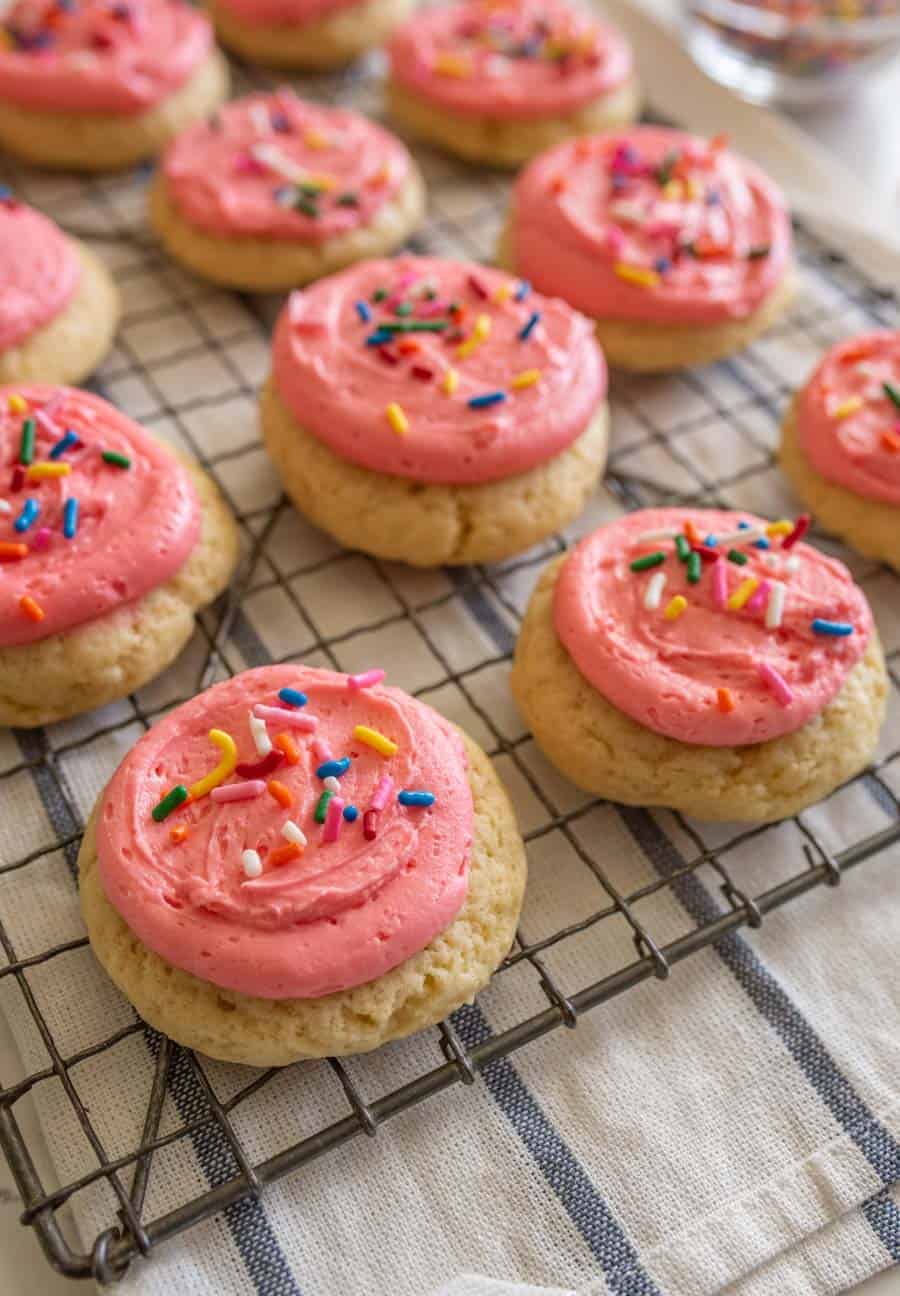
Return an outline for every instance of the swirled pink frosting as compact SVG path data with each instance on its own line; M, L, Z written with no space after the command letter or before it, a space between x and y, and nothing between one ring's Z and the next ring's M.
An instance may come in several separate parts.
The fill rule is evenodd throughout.
M221 0L222 5L247 26L279 26L299 28L359 4L361 0Z
M23 342L60 313L73 297L81 279L81 264L75 246L53 223L37 211L12 200L0 200L0 352Z
M242 993L276 999L317 997L372 981L425 947L458 913L466 897L474 812L465 753L459 736L441 716L398 689L382 686L353 690L344 675L300 666L277 666L248 671L201 694L168 715L141 739L109 782L98 818L97 841L101 880L110 901L141 940L169 962L209 982ZM217 765L221 753L207 738L211 728L232 735L241 761L258 762L247 719L253 704L284 706L277 694L285 687L303 691L309 702L301 710L317 719L314 734L294 733L300 762L280 765L274 777L290 792L294 804L285 808L266 791L252 800L218 802L208 795L188 803L163 822L153 821L151 811L174 784L188 786ZM349 756L349 770L339 778L341 800L360 811L354 823L342 819L336 841L313 818L325 785L317 773L324 753L338 759ZM289 820L306 836L307 846L297 858L272 864ZM382 778L392 782L372 840L366 838L364 815ZM397 753L386 758L352 736L361 723L396 742ZM436 797L432 807L400 805L397 794L403 789L429 791ZM244 850L257 851L263 872L248 878L241 864ZM171 841L172 825L185 825L190 835L181 843ZM284 723L267 722L274 737Z
M200 525L199 503L187 472L164 446L104 400L81 390L43 385L0 387L0 463L4 464L0 496L4 506L0 516L0 646L29 644L105 616L166 582L181 567L197 541ZM34 464L53 462L72 466L69 475L49 479L21 481L26 469L20 465L23 422L30 417L36 424ZM65 505L70 498L78 501L78 525L72 540L63 535ZM53 461L49 451L70 430L81 441ZM39 509L34 521L23 531L15 526L30 500ZM23 613L20 600L29 596L45 614L38 622ZM102 451L119 452L131 461L128 469L104 462ZM9 397L21 396L29 406L24 414L9 409ZM27 545L25 557L10 558L4 545Z
M376 472L442 483L481 483L519 474L561 452L583 432L606 394L607 371L590 323L561 302L530 292L527 284L485 267L430 258L400 257L390 261L368 261L293 294L277 323L274 340L273 375L278 392L300 424L341 457ZM375 346L385 326L405 321L438 325L442 331L397 333ZM388 406L398 406L408 426L400 433L389 422ZM500 393L502 399L482 407L470 407L469 400ZM523 374L536 379L531 386L515 386ZM456 385L448 389L448 370Z
M6 48L0 47L0 100L21 107L51 112L136 114L150 109L183 85L212 49L212 30L208 20L198 9L182 0L31 0L18 0L4 16L3 28L9 41Z
M593 317L638 320L664 324L712 324L750 316L783 280L791 255L791 228L784 202L775 185L757 167L714 142L659 127L638 127L563 143L536 158L519 177L513 195L511 235L514 266L544 292L557 294Z
M631 49L616 28L596 22L588 12L563 0L520 0L499 6L491 0L472 0L419 11L395 32L389 47L391 73L396 82L416 95L453 112L497 119L525 120L568 113L621 87L632 75Z
M797 435L807 459L823 477L867 498L900 506L900 408L888 393L892 390L900 402L900 332L878 331L844 341L829 349L800 395L797 410Z
M778 627L767 626L768 596L737 611L718 605L712 563L703 562L699 583L688 582L686 565L674 555L674 540L640 539L656 531L694 523L702 537L735 531L740 522L766 526L764 521L751 515L710 510L656 509L634 512L592 533L575 548L561 569L555 590L554 621L557 634L582 675L607 700L644 727L684 743L735 747L776 738L808 724L835 696L865 651L873 623L866 599L843 564L800 542L783 551L781 538L773 538L767 551L741 541L725 546L747 554L746 566L724 561L729 599L748 578L784 586L784 610ZM646 571L632 572L630 562L655 550L666 553L665 564ZM815 633L814 619L853 626L846 638ZM662 572L666 581L658 607L647 607L649 585ZM774 671L787 687L791 700L781 700L761 671ZM666 619L665 610L676 595L688 600L686 609L675 619ZM723 709L718 696L722 688L730 694L732 709Z
M356 112L305 102L286 89L273 94L255 94L228 104L209 121L189 128L171 143L162 160L169 195L183 217L193 225L216 235L290 239L317 244L370 223L383 205L392 200L409 176L410 158L405 146L394 136Z

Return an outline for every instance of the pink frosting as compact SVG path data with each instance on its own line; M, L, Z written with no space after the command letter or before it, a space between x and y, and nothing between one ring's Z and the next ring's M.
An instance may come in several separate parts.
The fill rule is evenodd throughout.
M339 456L374 471L431 482L480 483L516 475L560 453L583 432L606 392L606 367L589 322L561 302L530 293L527 284L485 267L434 259L403 257L363 263L292 295L275 328L273 372L278 391L299 422ZM382 345L366 344L384 335L383 325L405 320L447 325L442 331L399 333ZM388 407L397 405L408 426L400 432L389 422ZM500 393L504 399L480 408L471 407L468 400ZM515 378L539 375L531 386L515 386ZM489 328L467 355L470 339ZM447 370L458 385L448 391ZM519 337L536 316L526 339Z
M885 383L900 397L900 332L881 331L849 339L829 349L800 396L798 408L798 437L806 457L823 477L865 497L900 506L900 409L887 393Z
M686 565L674 555L674 540L639 539L648 533L693 522L702 538L734 531L740 522L766 526L762 519L738 513L682 509L656 509L632 513L588 536L575 548L561 570L554 595L555 630L580 672L608 701L646 728L684 743L737 747L776 738L806 725L837 695L847 676L865 652L873 623L868 603L844 565L801 542L782 550L782 538L773 538L767 551L745 542L721 546L747 554L748 564L723 563L728 598L749 578L769 583L769 592L738 611L719 604L713 562L703 562L699 583L688 582ZM766 624L773 584L784 586L784 606L779 626ZM657 550L667 554L664 564L642 572L631 571L630 562ZM818 634L811 623L818 619L854 627L847 637ZM647 607L648 586L663 572L665 584L658 607ZM665 612L674 596L683 596L689 606L675 619L666 619ZM718 693L727 689L733 709L721 706ZM778 697L779 679L786 686L789 702Z
M589 13L562 0L523 0L498 6L493 0L472 0L420 11L396 31L389 47L392 77L409 91L453 112L502 119L530 119L566 114L617 89L633 75L630 46L615 28L596 22Z
M302 101L288 89L272 94L255 94L228 104L208 122L195 125L178 136L166 151L163 163L169 195L187 222L217 235L267 237L316 243L342 235L370 223L383 205L394 198L409 176L410 158L405 146L392 135L356 112Z
M673 323L710 324L750 316L782 281L791 256L790 222L779 190L757 167L714 142L659 127L640 127L562 143L535 159L517 180L513 196L512 245L515 266L543 291L557 294L594 317Z
M58 315L73 297L81 278L81 265L75 246L50 220L31 208L10 200L0 201L0 352L19 344Z
M166 582L181 566L197 542L200 525L199 503L187 472L160 443L101 398L72 388L35 385L0 388L0 457L6 477L0 492L9 508L0 518L0 646L32 643L102 617ZM24 420L31 417L36 423L34 462L72 465L68 476L21 482L20 450ZM72 540L63 535L66 501L78 500L78 525ZM70 430L81 442L51 461L49 451ZM40 511L25 531L14 526L30 500ZM36 621L24 614L20 600L30 596L45 615ZM102 451L119 452L131 461L127 470L103 461ZM10 397L23 397L29 406L25 414L9 409ZM27 545L27 554L11 560L5 545Z
M466 897L473 826L473 807L463 744L447 720L396 688L350 689L346 675L294 665L254 669L216 686L172 712L144 736L121 765L104 793L97 833L100 872L107 897L140 939L167 961L221 987L267 998L313 998L371 981L424 948L457 915ZM219 801L207 796L188 802L162 823L151 819L151 810L174 785L189 786L219 764L220 752L207 737L212 728L232 735L241 762L258 762L247 719L254 704L283 706L277 692L286 687L304 692L317 723L314 735L292 731L300 756L298 764L282 763L273 776L290 791L294 804L285 808L266 792L250 800ZM324 789L317 749L351 759L337 795L360 812L353 823L332 815L332 824L318 825L313 815ZM308 839L301 856L272 865L272 853L286 844L283 828L291 820ZM397 752L387 758L352 736L361 723L395 741ZM366 840L365 814L384 776L394 781L376 818L374 840ZM436 802L430 807L400 805L397 794L404 789L432 792ZM256 878L246 876L241 859L247 849L258 852L263 870ZM186 841L172 842L170 829L181 824L190 831ZM273 738L284 725L268 723Z
M183 85L212 49L212 29L206 16L183 0L66 0L17 0L2 22L10 47L0 49L0 100L35 110L83 113L137 114L151 108Z
M325 18L331 14L358 5L362 0L221 0L222 6L239 18L247 26L271 26L300 27Z

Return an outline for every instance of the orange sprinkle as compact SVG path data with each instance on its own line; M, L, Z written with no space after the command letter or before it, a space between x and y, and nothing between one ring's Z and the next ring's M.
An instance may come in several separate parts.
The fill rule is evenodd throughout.
M173 843L179 844L185 841L189 835L189 828L185 825L178 825L171 828L170 833L170 838Z
M299 857L302 853L301 847L295 843L289 843L272 851L268 858L269 865L277 867L290 862Z
M0 542L0 562L9 561L17 561L25 558L29 551L29 547L26 543L14 542Z
M397 350L403 355L415 353L421 349L420 343L416 340L412 338L401 338L397 344Z
M555 194L561 194L566 188L566 180L564 176L558 175L550 182L550 191Z
M284 732L277 735L273 741L275 746L284 753L285 759L289 765L295 765L299 763L300 757L300 753L290 734Z
M44 619L45 613L42 607L29 595L25 595L20 598L19 605L22 612L33 622L39 622Z
M727 714L733 711L735 704L731 693L728 688L721 687L717 689L717 703L720 711Z
M889 431L882 432L881 440L882 446L893 453L900 453L900 437Z
M730 137L728 133L722 132L710 139L708 146L710 151L714 152L723 150L730 145Z
M574 152L577 158L582 159L589 157L592 150L592 141L588 138L581 138L576 141Z
M278 780L272 779L267 782L267 789L270 795L284 808L290 808L294 803L294 798L289 788Z
M684 533L688 540L692 545L702 543L702 539L693 521L689 519L684 524Z

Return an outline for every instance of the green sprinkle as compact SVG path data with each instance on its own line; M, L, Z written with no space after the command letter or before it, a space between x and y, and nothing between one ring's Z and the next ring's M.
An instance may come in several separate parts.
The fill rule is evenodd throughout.
M297 191L305 197L314 199L324 192L323 187L314 183L309 182L305 182L297 185Z
M657 182L661 187L666 185L672 179L672 175L680 155L678 150L673 150L666 154L656 173Z
M748 556L737 549L728 549L727 556L730 561L740 566L746 565L748 561Z
M701 561L700 554L695 551L691 551L687 560L687 578L689 583L696 584L700 581L701 575Z
M185 802L189 796L188 789L183 785L175 785L166 795L152 810L151 814L154 821L161 822L173 811Z
M31 417L27 417L22 424L19 461L22 465L31 465L34 459L35 433L35 420Z
M314 814L315 822L322 824L325 822L328 805L330 800L334 794L330 790L325 790L321 795L315 809Z
M104 462L110 465L123 469L129 469L131 466L131 460L126 456L118 452L112 451L103 451L101 456Z
M429 321L419 320L402 320L400 321L390 321L378 324L380 328L392 332L443 332L448 326L448 321L444 320Z
M337 197L336 202L337 206L350 207L355 207L359 205L359 199L357 193L348 190Z
M309 198L301 196L295 201L294 206L296 210L313 218L318 218L319 214L319 210L314 201Z
M690 545L687 539L684 535L679 534L675 538L675 544L678 557L682 562L686 562L691 552Z
M895 407L900 408L900 391L892 384L888 382L883 382L883 390Z
M771 245L766 244L750 248L747 253L747 259L752 261L767 258L771 251Z
M407 302L403 302L396 307L395 314L399 316L408 316L412 310L412 305Z
M384 300L387 296L387 291L383 288L379 288L372 294L372 302L378 303Z
M660 565L665 562L666 556L663 551L656 551L637 558L630 563L630 570L637 572L644 571Z

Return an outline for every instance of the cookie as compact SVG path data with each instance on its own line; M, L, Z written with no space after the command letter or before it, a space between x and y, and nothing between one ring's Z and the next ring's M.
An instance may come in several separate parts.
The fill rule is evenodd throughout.
M846 340L830 349L786 412L778 461L803 502L815 515L818 523L860 552L900 570L900 332L879 331Z
M411 0L210 0L209 9L222 44L248 60L281 68L325 69L343 66L367 51L379 47L409 11Z
M868 603L844 566L798 540L806 525L717 511L657 509L632 513L593 533L543 573L526 612L517 644L511 682L516 701L546 756L580 788L626 804L669 807L700 819L769 822L798 813L862 770L874 753L885 710L888 678Z
M226 62L214 47L210 21L185 0L149 0L111 5L105 0L82 0L65 6L53 0L18 0L6 14L0 31L0 147L32 164L97 172L127 166L156 154L177 132L211 112L227 93L228 77Z
M182 461L149 434L97 396L71 388L40 385L0 387L0 444L7 477L0 498L0 724L29 728L77 715L126 695L155 677L172 661L193 633L195 612L215 598L225 586L237 560L237 529L212 480L193 461Z
M113 279L101 261L83 244L66 236L58 227L38 212L0 192L0 383L27 382L39 379L55 383L77 383L89 376L108 352L120 317L120 300Z
M475 995L507 953L514 937L525 884L524 848L504 789L483 751L433 710L397 688L383 686L381 669L353 677L291 664L248 671L210 689L166 716L130 752L99 799L79 855L80 899L95 955L145 1020L177 1041L220 1059L276 1067L300 1058L359 1053L429 1026Z
M611 365L640 373L708 363L744 348L782 316L792 296L792 243L790 222L780 191L756 166L728 151L721 138L709 141L660 127L638 127L565 143L535 159L517 180L498 256L502 264L533 281L540 291L559 295L596 321L597 334Z
M404 131L470 161L514 168L567 137L588 134L633 121L639 110L639 96L630 47L622 34L566 0L522 0L513 7L499 7L491 0L468 0L448 6L419 10L396 31L389 47L390 71L388 98L391 114Z
M170 254L199 275L225 286L253 291L281 291L304 284L363 258L394 252L421 222L425 204L424 182L404 145L381 127L352 111L305 102L285 88L273 94L256 94L229 104L207 121L184 132L167 149L151 191L149 219Z
M606 367L589 323L560 301L541 298L525 283L480 266L429 258L366 262L290 298L275 328L272 374L262 399L262 434L289 496L304 514L346 546L420 566L497 561L537 543L578 516L604 467L607 442Z

